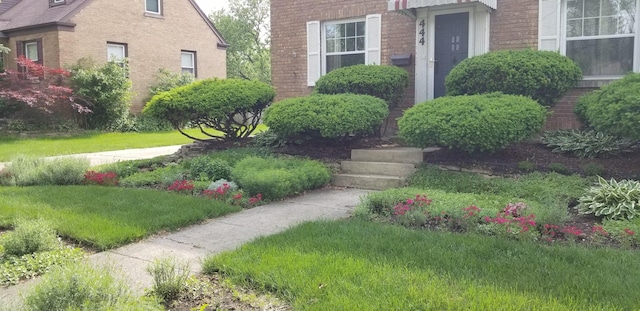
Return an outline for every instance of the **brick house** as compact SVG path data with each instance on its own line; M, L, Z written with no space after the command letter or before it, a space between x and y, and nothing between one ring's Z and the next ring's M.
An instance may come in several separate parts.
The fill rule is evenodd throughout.
M174 72L192 72L197 78L226 77L226 42L206 16L193 0L2 0L0 4L0 42L11 49L10 53L4 56L5 69L16 69L15 57L22 55L48 67L55 68L68 66L85 57L98 63L129 58L129 75L133 83L134 94L132 112L140 112L149 93L149 87L154 83L157 70L162 67Z
M572 111L576 99L582 94L632 71L640 71L640 47L635 22L638 18L638 0L350 0L271 0L272 60L272 80L279 99L309 94L320 76L333 69L354 64L397 64L409 72L412 81L405 95L404 107L392 112L392 117L399 117L405 107L444 95L444 78L455 65L465 58L495 50L528 48L557 51L575 60L582 68L585 77L578 87L570 92L553 108L554 114L547 123L547 129L576 127L580 125Z

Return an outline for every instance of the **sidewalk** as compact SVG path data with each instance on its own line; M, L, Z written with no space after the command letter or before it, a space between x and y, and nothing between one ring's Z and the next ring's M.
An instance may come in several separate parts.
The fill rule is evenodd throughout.
M145 240L119 248L95 254L88 257L88 261L95 264L108 263L122 270L128 284L135 293L141 295L151 286L152 279L144 269L155 259L165 257L173 257L190 262L194 274L201 270L201 261L207 256L233 249L258 237L277 233L306 221L346 218L350 215L354 207L369 190L349 189L323 189L309 192L301 196L253 208L219 218L209 220L202 224L191 226L176 232L154 236ZM75 157L84 156L90 159L92 165L116 162L116 161L148 158L174 153L180 146L142 149L135 149L75 155L69 155ZM18 304L20 294L38 283L38 279L7 288L0 287L0 306Z

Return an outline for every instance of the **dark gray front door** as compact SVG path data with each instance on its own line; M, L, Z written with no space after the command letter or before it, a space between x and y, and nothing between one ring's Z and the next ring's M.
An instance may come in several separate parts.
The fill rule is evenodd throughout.
M435 16L435 22L434 73L434 98L440 97L445 95L445 78L454 66L468 57L469 13L464 13L448 14Z

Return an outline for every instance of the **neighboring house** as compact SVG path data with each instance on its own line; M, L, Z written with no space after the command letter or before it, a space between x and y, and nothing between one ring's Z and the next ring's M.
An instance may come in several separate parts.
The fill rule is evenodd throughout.
M554 113L546 128L577 127L579 123L572 112L576 99L582 94L632 71L640 71L640 42L635 21L640 20L637 9L639 0L349 0L271 0L272 62L272 81L278 92L278 99L310 94L317 79L328 71L353 64L397 64L406 69L412 78L403 107L391 113L397 118L407 106L445 95L444 78L457 63L466 58L494 50L527 48L557 51L577 61L582 68L585 77L578 88L569 92L554 108Z
M121 61L126 57L129 62L129 76L133 83L134 96L132 110L139 113L149 95L149 88L154 82L159 67L175 72L190 72L197 78L226 77L226 42L206 16L193 0L2 0L0 4L0 42L13 50L4 59L6 69L16 69L15 57L22 55L50 68L68 67L83 58L89 58L99 64L110 60Z

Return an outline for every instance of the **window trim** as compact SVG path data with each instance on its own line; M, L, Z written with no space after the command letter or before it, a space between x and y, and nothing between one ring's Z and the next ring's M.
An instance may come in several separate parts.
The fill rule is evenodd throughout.
M580 41L601 39L622 38L634 38L634 44L632 72L640 72L640 0L636 0L636 9L634 29L635 33L629 34L620 34L596 36L567 37L568 9L568 0L560 0L560 7L558 27L559 39L559 49L561 55L567 56L567 42L572 41ZM620 75L611 75L583 76L583 80L588 81L611 80L621 79L625 74Z
M321 76L326 75L327 71L327 56L348 55L354 55L363 54L365 58L364 64L368 63L367 62L367 24L366 17L362 17L360 18L355 18L336 20L324 21L320 23L321 38L320 39L321 53L320 57L321 71ZM326 25L334 25L354 23L358 23L359 22L364 22L365 32L364 38L365 40L365 45L363 51L357 51L335 52L327 53L326 48L327 48L326 39Z
M157 2L158 6L158 11L152 11L148 9L147 2L150 0L145 0L145 14L160 15L162 15L163 11L163 5L162 0L154 0Z
M128 45L127 43L115 42L107 41L106 46L107 62L111 62L112 61L116 63L121 65L125 63L126 59L127 57L128 59ZM109 47L118 47L122 48L123 52L123 58L119 60L120 59L112 60L110 55L114 55L109 53Z
M184 69L191 69L193 70L192 74L196 79L197 77L197 53L196 51L188 50L181 50L180 57L181 72L184 73ZM192 67L184 67L182 61L182 56L185 54L190 54L191 56L192 63Z

